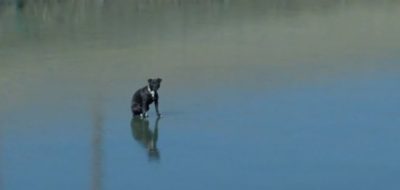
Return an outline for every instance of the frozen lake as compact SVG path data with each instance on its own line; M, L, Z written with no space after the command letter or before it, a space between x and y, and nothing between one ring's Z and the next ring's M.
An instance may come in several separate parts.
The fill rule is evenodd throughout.
M28 1L17 6L13 2L0 1L0 46L0 190L47 189L147 189L236 190L251 189L396 190L400 189L400 137L400 36L400 2L391 0L373 1L350 0L346 1L289 0L285 1L196 0L74 1ZM148 120L132 120L130 110L131 97L134 91L146 85L147 78L163 78L159 92L161 117L158 121L153 106Z

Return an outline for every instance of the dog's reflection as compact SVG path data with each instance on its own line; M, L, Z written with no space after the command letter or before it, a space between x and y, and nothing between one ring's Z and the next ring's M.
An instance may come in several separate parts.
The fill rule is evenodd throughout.
M131 121L131 127L133 138L147 150L149 159L151 161L158 161L160 158L160 153L157 147L158 131L158 125L160 118L160 117L157 118L155 122L155 126L153 130L149 127L149 122L147 119L143 119L134 117Z

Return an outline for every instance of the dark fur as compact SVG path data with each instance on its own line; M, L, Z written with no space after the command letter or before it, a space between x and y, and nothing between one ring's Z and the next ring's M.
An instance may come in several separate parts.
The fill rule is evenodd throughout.
M158 92L157 92L160 86L162 79L158 78L156 79L148 79L148 86L146 86L140 89L135 92L132 98L131 108L133 116L134 117L140 116L145 117L147 117L147 112L149 109L150 104L154 103L156 112L158 117L160 117L160 115L158 107ZM148 89L150 88L150 90L154 91L154 99Z

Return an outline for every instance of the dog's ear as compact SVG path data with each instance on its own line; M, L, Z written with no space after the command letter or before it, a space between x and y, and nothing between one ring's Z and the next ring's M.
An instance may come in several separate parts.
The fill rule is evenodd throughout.
M149 78L151 79L148 79L148 83L151 83L153 79Z
M158 78L156 79L158 83L161 83L162 79L160 78Z

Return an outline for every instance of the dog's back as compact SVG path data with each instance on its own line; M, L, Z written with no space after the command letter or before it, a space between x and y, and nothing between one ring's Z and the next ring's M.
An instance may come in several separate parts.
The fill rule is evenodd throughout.
M145 96L149 96L147 94L147 87L142 87L144 88L141 88L135 92L132 98L131 106L132 112L134 116L139 116L142 112L142 107L145 106L145 110L148 111L149 109L149 105L151 104L147 104L147 100L145 104L143 104L143 98L144 100Z

